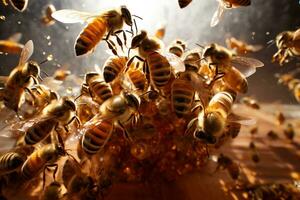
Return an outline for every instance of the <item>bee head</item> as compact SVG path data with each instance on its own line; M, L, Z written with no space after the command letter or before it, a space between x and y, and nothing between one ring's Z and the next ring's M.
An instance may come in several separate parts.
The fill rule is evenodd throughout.
M276 44L278 48L282 48L283 49L288 47L288 43L292 41L293 37L292 38L292 33L290 31L287 31L283 32L278 35L277 34L276 40Z
M135 49L135 48L139 47L139 46L147 36L147 32L143 30L142 30L140 34L139 34L134 37L133 38L131 44L131 49Z
M129 10L128 10L126 6L121 6L121 13L122 17L127 25L130 26L134 25L133 24L131 14Z
M129 106L135 108L137 110L140 106L140 98L136 95L132 93L126 92L123 93L123 94L125 98L126 99Z
M76 111L76 105L73 100L66 98L65 98L63 103L68 109L72 111Z
M38 76L40 72L40 68L37 62L33 61L29 61L27 67L27 73L30 75L34 75L32 76L36 77Z
M205 131L204 133L204 130L196 130L194 133L194 137L200 140L202 140L206 142L208 144L214 144L216 143L216 139L213 135L209 134L208 135Z
M50 91L50 101L54 100L58 100L58 98L59 98L57 93L53 91Z

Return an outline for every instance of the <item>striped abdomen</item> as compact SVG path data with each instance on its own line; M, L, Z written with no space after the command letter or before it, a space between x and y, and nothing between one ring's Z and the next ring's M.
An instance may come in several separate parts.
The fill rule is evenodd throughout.
M189 82L187 80L183 79L177 79L173 82L171 92L172 108L175 113L178 117L181 117L187 114L191 111L192 104L194 99L194 94L195 92L193 88Z
M98 152L105 144L109 139L109 138L113 131L113 122L110 120L103 120L91 126L84 130L84 133L82 139L82 147L85 152L89 154L94 154Z
M35 144L39 142L48 136L55 127L56 127L57 123L56 119L45 119L35 123L29 128L28 129L25 134L25 143L29 145L31 145Z
M141 91L145 91L146 90L148 86L148 82L146 77L144 73L140 70L136 69L134 70L130 70L128 71L128 75L131 81L135 87L136 88Z
M224 91L225 92L220 92L216 93L210 101L207 110L207 112L218 112L220 113L222 117L226 119L228 114L230 113L232 106L234 102L234 98L236 98L231 93Z
M121 57L113 56L109 58L108 59L104 64L104 70L103 75L105 82L109 83L110 82L112 81L122 72L126 65L127 59L126 57Z
M244 6L250 6L251 4L251 0L225 0L225 2L227 2L231 4L232 4L233 7Z
M111 88L109 84L108 84L103 81L95 81L91 83L90 82L89 88L92 94L93 98L96 102L101 103L106 100L113 96L113 93Z
M106 32L107 28L105 27L107 27L105 19L99 17L97 18L96 18L85 27L84 29L79 35L76 41L75 48L75 49L76 56L84 55L85 54L92 50L100 41L104 36Z
M19 154L15 152L10 152L3 154L0 158L0 175L1 175L12 172L13 171L20 167L24 162L25 161L23 157Z
M17 10L21 12L22 12L26 9L28 4L28 0L10 0L11 5Z
M171 76L171 68L170 64L166 58L160 54L156 52L152 52L154 53L149 54L147 58L147 64L149 68L150 75L153 82L156 87L162 87L166 85L168 83Z

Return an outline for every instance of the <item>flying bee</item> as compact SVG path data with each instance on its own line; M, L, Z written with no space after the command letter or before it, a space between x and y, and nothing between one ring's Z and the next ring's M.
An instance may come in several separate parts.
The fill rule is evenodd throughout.
M258 154L256 146L254 142L252 140L249 144L249 147L251 151L251 158L254 163L258 163L260 160L259 154Z
M104 147L110 138L116 127L121 128L124 132L126 137L130 140L130 138L123 124L130 122L134 127L138 122L138 110L140 106L140 100L138 96L133 93L122 91L122 93L118 95L115 95L103 102L100 107L100 113L97 115L87 123L85 125L83 129L82 146L85 152L89 154L94 154Z
M55 80L64 81L70 74L71 76L71 71L62 69L59 69L55 71L53 77Z
M103 66L104 71L103 72L103 77L105 81L105 82L109 83L116 79L125 69L126 67L127 57L110 56L106 61Z
M132 40L131 47L130 49L134 49L138 48L138 52L141 57L137 56L134 56L128 61L127 66L130 66L134 59L134 57L144 62L143 69L148 79L155 87L160 88L168 84L172 73L171 66L167 58L160 53L159 52L162 46L161 41L153 37L153 38L148 37L147 31L141 31L141 33L135 36Z
M0 40L0 52L11 54L20 54L22 51L24 47L24 45L19 43L20 39L21 39L22 35L21 33L15 33L7 39L5 40Z
M248 97L244 97L241 99L241 103L242 103L247 106L254 109L260 109L260 106L256 100L252 98Z
M289 90L292 91L293 94L295 98L299 103L300 101L300 79L294 78L295 74L299 72L299 70L297 69L294 71L286 74L278 75L280 74L276 74L276 76L278 79L278 83L282 84L286 86L288 86Z
M132 17L129 10L125 6L121 6L120 8L106 11L100 14L95 14L83 12L72 10L60 10L53 13L52 16L55 19L64 23L70 23L87 22L88 24L79 35L76 41L75 46L75 50L76 56L83 55L93 50L98 43L104 38L107 41L110 35L117 36L118 33L123 32L124 40L126 36L124 31L122 31L123 25L125 22L129 26L133 26ZM108 42L110 49L112 44Z
M297 31L285 31L277 35L275 41L276 39L276 43L278 50L273 56L272 62L279 62L280 66L284 64L284 62L288 61L289 57L295 56L299 56L300 54L300 29L295 30Z
M284 130L284 134L286 137L288 139L292 141L295 136L295 131L293 125L290 123L288 123L286 128Z
M267 135L270 139L275 140L277 140L279 137L277 133L272 130L271 130L269 131L268 131Z
M229 9L241 7L250 6L251 4L251 0L217 0L219 3L218 8L215 12L212 18L210 26L213 27L217 25L223 16L224 12L225 9Z
M164 38L166 30L166 26L164 25L160 25L158 29L157 27L157 31L156 29L154 36L155 34L155 37L161 40Z
M44 13L41 19L42 23L46 25L46 26L50 26L54 24L55 23L55 19L52 16L52 12L53 14L56 10L56 9L53 4L48 4L50 5L47 5L44 11Z
M36 62L32 61L27 62L33 52L33 44L30 39L25 45L22 51L19 62L18 66L11 72L6 82L3 91L2 89L4 103L6 107L11 109L17 113L21 104L26 90L31 95L30 88L34 83L38 83L37 77L38 79L40 76L40 67Z
M9 0L9 2L14 9L20 12L22 12L27 8L28 2L30 0ZM2 1L5 6L7 6L8 5L7 0L4 0Z
M67 98L62 98L64 99L54 101L44 108L41 115L38 119L34 119L29 122L31 125L26 124L23 126L29 126L25 132L24 139L25 143L29 145L33 145L39 142L48 136L53 130L57 131L58 125L62 125L68 133L67 126L75 120L77 121L78 125L80 125L80 122L78 118L74 113L76 110L76 105L71 99Z
M52 183L45 188L42 198L42 200L57 200L61 199L63 195L62 194L62 186L59 182L55 181L52 182Z
M113 96L113 92L109 84L105 82L102 78L102 75L96 72L90 72L92 73L87 73L85 76L85 81L83 85L82 86L82 92L85 93L89 94L94 101L100 104Z
M219 171L220 169L223 170L227 170L230 176L233 180L237 180L239 177L240 173L240 169L239 165L235 162L229 157L221 153L217 159L217 166L215 170L215 172Z
M181 9L186 7L193 1L191 0L178 0L179 6Z
M277 124L280 125L282 125L285 121L285 117L282 112L278 111L275 113L275 115Z
M186 48L186 44L181 40L174 40L176 41L172 42L168 49L169 52L179 57L181 57L184 53Z
M262 46L260 45L251 45L244 42L233 37L229 38L227 38L226 41L227 47L233 50L239 55L248 54L246 53L256 52L262 49Z
M215 75L214 79L222 78L227 85L232 89L237 92L242 93L246 93L248 88L248 83L245 77L248 77L256 72L256 68L264 66L264 64L258 60L251 58L235 56L231 51L224 47L216 44L211 44L204 49L203 55L204 59L208 62L210 67L215 65Z

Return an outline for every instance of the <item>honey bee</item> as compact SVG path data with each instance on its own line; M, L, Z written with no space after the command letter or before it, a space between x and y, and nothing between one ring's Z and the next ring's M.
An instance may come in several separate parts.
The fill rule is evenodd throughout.
M64 81L71 73L71 71L62 69L59 69L55 71L53 77L55 80Z
M299 56L300 54L300 38L299 40L300 33L300 29L295 30L297 31L285 31L277 35L275 41L276 39L276 43L278 50L273 56L272 61L275 62L280 62L278 63L283 66L284 62L288 61L288 58L294 56Z
M178 77L172 84L171 95L172 109L174 113L175 111L176 116L180 118L191 112L192 107L194 100L195 91L193 87L189 81L183 78Z
M279 137L277 133L272 130L270 130L267 134L268 137L273 140L277 140Z
M236 8L243 6L250 6L251 4L251 0L218 0L219 3L218 8L215 12L212 18L210 26L213 27L217 25L222 17L223 17L224 11L225 9L229 9Z
M293 125L290 123L288 123L286 128L284 130L284 134L286 137L288 139L292 141L295 136L295 131Z
M7 39L5 40L0 40L0 52L3 52L11 54L20 54L22 51L24 47L24 45L19 43L20 39L21 39L22 35L21 33L15 33Z
M252 52L256 52L262 49L262 46L260 45L250 45L244 42L233 37L229 38L227 38L226 41L227 47L233 50L239 55L248 54L246 53Z
M260 109L260 106L255 99L248 97L244 97L241 99L241 103L242 103L247 106L254 109Z
M44 14L41 19L42 23L46 25L46 26L50 26L54 24L55 23L55 19L52 16L52 12L53 14L56 10L56 9L53 4L48 4L50 5L47 5L44 11Z
M255 143L252 141L249 143L249 147L251 151L251 158L254 163L258 163L260 160L260 158L257 151Z
M85 81L83 85L82 86L82 92L85 93L89 94L94 101L100 104L106 100L112 97L113 95L112 89L111 89L110 85L103 80L101 75L99 73L95 72L96 73L92 72L91 73L87 73L85 76Z
M237 180L239 177L240 173L240 169L239 165L235 162L229 157L221 153L217 160L217 166L215 172L219 171L220 169L223 170L227 170L230 176L233 180Z
M37 63L33 61L26 62L29 59L33 52L33 44L31 40L25 44L25 45L22 51L19 62L18 66L11 72L5 84L4 90L3 91L3 95L4 103L6 107L11 109L17 113L18 115L18 110L23 99L25 92L26 91L31 94L30 88L34 83L38 83L38 82L37 78L40 77L40 69Z
M279 75L277 73L276 77L278 78L278 83L288 86L289 90L292 91L293 94L295 98L299 103L300 101L300 79L298 79L294 78L296 72L297 74L299 70L294 70L296 71L287 74Z
M62 194L62 186L59 182L55 181L52 182L52 183L45 188L42 198L42 200L57 200L61 199L63 195Z
M138 96L133 93L122 91L122 93L118 95L115 95L107 100L101 104L100 109L100 113L97 115L86 124L83 129L82 146L85 152L89 154L94 154L104 147L110 138L115 128L116 127L120 127L124 131L126 138L130 139L129 135L124 126L124 124L130 122L134 125L138 123L138 110L140 106L140 100Z
M62 125L68 133L68 131L67 126L75 120L77 121L78 125L80 125L80 121L74 113L76 110L76 106L74 102L70 99L68 98L63 98L62 100L56 101L51 102L49 105L44 108L41 115L38 120L34 119L32 124L25 132L24 140L26 144L31 145L35 144L39 142L48 136L53 130L57 131L58 125Z
M215 66L215 79L220 78L232 89L237 92L242 93L246 93L248 88L248 83L246 78L256 72L256 68L264 66L264 64L258 60L251 58L235 56L231 51L226 48L216 44L211 44L210 46L206 47L203 53L203 57L209 62L209 66Z
M250 129L250 134L253 135L257 134L258 132L258 127L256 126Z
M10 173L19 169L25 161L26 158L21 154L17 152L9 152L2 154L0 157L0 175L2 175Z
M14 9L20 12L22 12L27 8L28 2L30 0L9 0L9 2ZM2 1L5 6L7 6L8 5L7 0L4 0Z
M114 35L118 34L123 27L124 21L127 25L132 27L133 22L132 21L132 17L129 10L124 6L122 6L118 9L114 9L106 11L100 14L95 14L83 12L72 10L60 10L53 13L52 16L55 19L64 23L69 23L88 22L88 24L79 35L76 41L75 46L75 50L76 56L83 55L93 50L97 44L101 41L107 33L106 40L108 39L110 35Z
M275 113L276 119L276 121L278 125L282 125L285 121L285 117L282 112L278 111Z
M184 53L186 48L186 44L181 40L176 40L173 42L172 43L168 49L169 52L179 57L181 57Z
M164 38L166 30L166 27L163 25L161 25L156 31L154 35L155 35L155 37L161 40Z
M127 57L122 56L120 57L116 56L112 56L108 58L104 64L103 69L104 69L103 74L103 75L105 82L109 83L116 79L123 71L124 73L124 71L126 67Z
M168 84L172 73L171 66L167 58L160 53L158 52L161 48L162 44L161 43L158 39L154 38L149 38L146 31L141 31L141 33L135 36L132 40L131 47L130 49L133 49L138 48L138 52L141 57L137 56L134 56L128 61L127 66L131 66L130 65L134 59L134 58L138 58L140 60L144 62L144 73L145 71L147 77L150 77L151 81L150 82L154 84L155 87L160 88Z
M186 7L193 1L191 0L178 0L179 6L181 9Z

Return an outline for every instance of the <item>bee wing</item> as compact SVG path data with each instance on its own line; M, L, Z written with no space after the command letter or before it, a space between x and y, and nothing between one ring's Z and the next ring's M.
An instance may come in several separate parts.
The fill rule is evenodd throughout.
M242 116L232 113L227 117L227 121L230 122L237 122L241 124L242 125L248 126L252 126L256 124L256 120L255 119Z
M249 49L250 47L251 51L256 52L262 50L264 46L262 45L249 45Z
M19 62L19 66L21 66L26 63L33 53L34 47L32 40L29 40L25 45L21 53Z
M19 42L22 37L22 33L16 33L12 35L6 40L8 40L14 42Z
M171 53L166 53L165 56L168 61L173 68L174 68L176 73L179 72L184 72L185 70L185 66L183 60L179 57Z
M241 72L245 77L249 77L250 76L256 72L256 68L263 67L264 65L265 64L256 59L252 58L244 57L234 56L230 64Z
M218 8L215 12L212 18L210 25L212 27L216 26L219 22L222 17L223 17L224 9L224 8L221 3L219 3Z
M58 21L62 22L63 23L80 23L85 22L92 18L98 17L99 15L91 13L78 11L69 9L62 9L64 10L55 11L51 16Z

